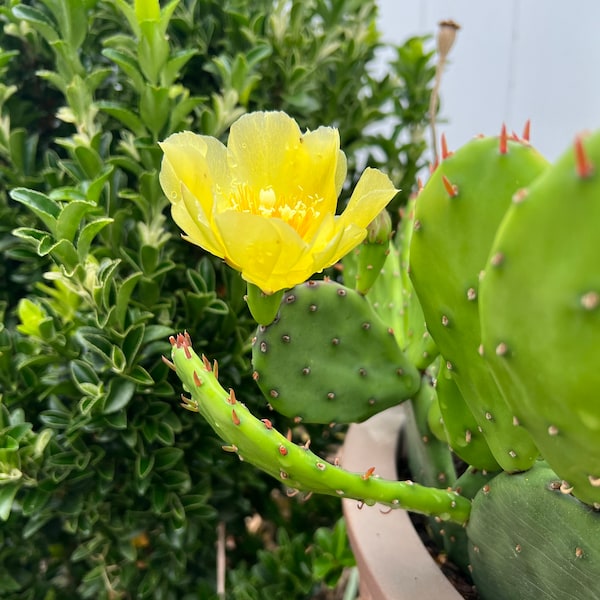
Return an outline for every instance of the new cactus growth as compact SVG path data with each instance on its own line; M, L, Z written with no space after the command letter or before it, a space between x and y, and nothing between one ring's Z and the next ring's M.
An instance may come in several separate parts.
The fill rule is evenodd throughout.
M217 363L212 364L204 357L200 358L193 350L190 337L185 333L171 338L172 350L172 363L168 363L177 373L190 397L182 396L183 406L188 410L201 413L227 445L223 449L235 453L242 459L260 468L281 481L292 490L354 498L368 505L379 503L395 508L403 508L436 515L443 520L453 520L463 524L468 518L471 504L451 490L432 490L411 481L389 481L378 477L373 466L364 473L351 473L316 456L309 448L309 443L297 445L274 429L270 421L257 419L236 397L233 390L225 391L217 381Z
M203 415L232 452L269 473L289 489L355 498L363 503L405 508L432 516L431 528L456 564L472 575L483 600L530 600L535 598L599 600L600 556L600 260L600 132L578 138L561 159L551 165L530 145L528 127L524 133L475 139L452 154L443 141L441 161L417 197L405 209L396 238L377 244L379 277L372 282L374 261L364 246L344 259L345 286L327 279L302 283L285 291L274 322L258 326L252 350L255 380L272 407L290 417L320 423L361 421L391 405L407 402L406 445L414 481L388 481L377 477L376 465L362 474L348 472L275 431L270 422L255 418L233 393L220 387L215 368L194 353L187 333L173 338L171 363L188 394L183 406ZM468 465L456 471L455 454Z

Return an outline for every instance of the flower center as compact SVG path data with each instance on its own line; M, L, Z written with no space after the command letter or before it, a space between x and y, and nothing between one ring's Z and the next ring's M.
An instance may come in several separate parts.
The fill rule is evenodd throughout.
M231 200L233 209L239 211L253 214L268 218L278 218L284 221L294 229L303 239L308 232L315 225L315 221L319 219L320 213L314 206L320 200L311 196L306 196L302 199L291 196L278 195L271 187L261 189L257 192L243 183L237 187ZM301 188L297 191L302 193Z

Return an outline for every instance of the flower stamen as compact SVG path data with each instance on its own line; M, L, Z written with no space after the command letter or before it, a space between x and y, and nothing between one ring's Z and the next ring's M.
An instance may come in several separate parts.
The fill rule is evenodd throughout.
M237 186L231 198L231 208L236 211L244 212L264 217L281 219L293 228L305 240L308 233L320 220L321 214L313 205L307 205L305 201L287 196L278 195L271 187L260 189L258 194L246 185L242 184ZM311 204L318 205L322 198L304 196ZM303 190L298 190L300 197Z

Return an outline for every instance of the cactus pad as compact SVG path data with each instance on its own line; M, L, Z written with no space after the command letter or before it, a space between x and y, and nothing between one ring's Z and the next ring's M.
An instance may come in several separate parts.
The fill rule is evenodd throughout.
M544 457L561 478L565 480L579 500L600 506L600 288L600 131L576 142L557 162L528 188L518 194L498 233L481 287L480 299L484 352L507 401L523 426L530 431Z
M285 292L277 318L270 326L259 326L253 345L254 378L273 408L282 414L309 422L328 423L345 423L362 421L376 413L409 398L419 389L420 375L405 357L396 342L393 332L382 322L364 296L355 291L330 281L310 281Z
M483 486L474 499L471 518L467 528L472 575L483 600L530 600L534 599L555 600L600 600L600 514L568 494L561 492L561 481L545 462L539 461L528 472L515 475L502 473Z
M487 365L479 353L481 341L478 307L479 274L485 267L497 228L510 204L514 192L531 181L547 167L546 161L528 144L519 140L508 140L505 132L498 138L482 138L473 140L453 154L447 153L417 198L414 230L410 248L410 275L425 316L428 328L480 430L483 434L496 461L508 472L529 468L537 455L537 450L527 432L514 424L513 413L504 400Z

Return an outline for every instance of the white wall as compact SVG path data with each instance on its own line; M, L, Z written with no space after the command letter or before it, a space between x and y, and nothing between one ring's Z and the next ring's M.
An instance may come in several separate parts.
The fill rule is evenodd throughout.
M600 0L379 0L380 26L385 41L399 43L410 36L436 32L438 21L449 18L458 22L461 26L444 75L441 93L442 108L441 117L449 121L438 128L445 132L452 150L478 133L493 134L499 132L502 123L506 122L508 129L521 133L525 121L530 117L532 124L531 142L550 159L554 159L566 149L578 131L600 128Z

